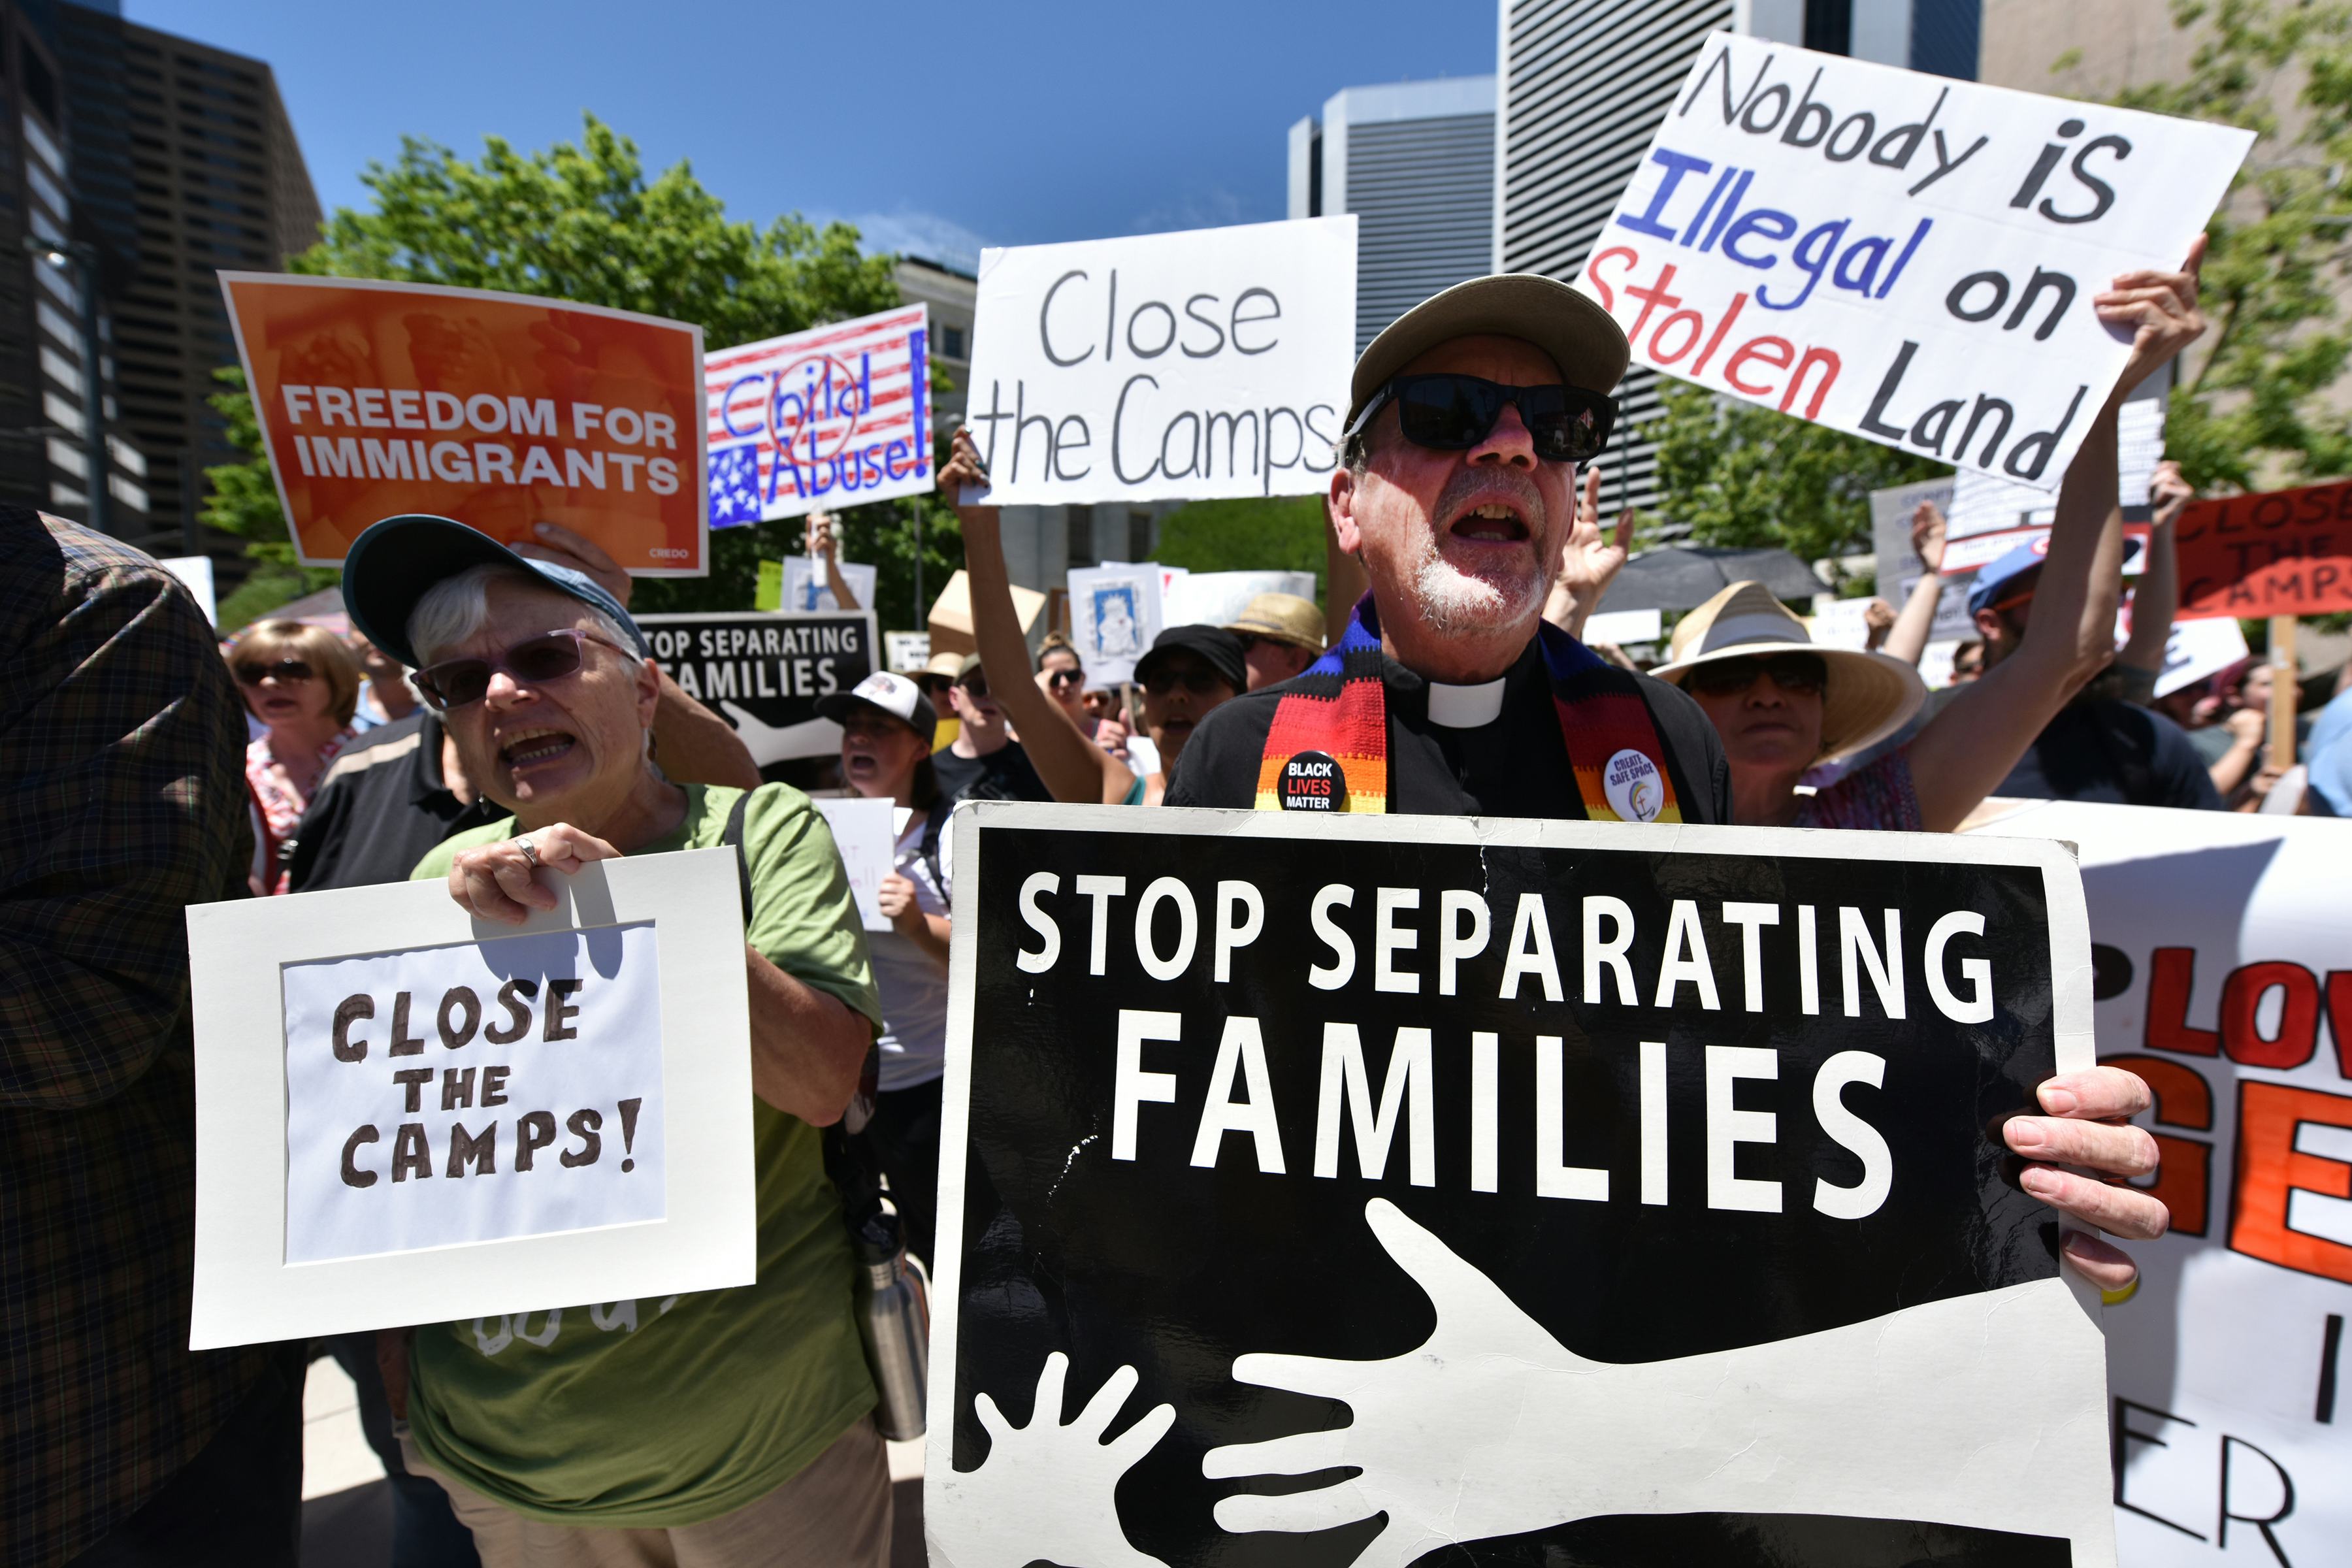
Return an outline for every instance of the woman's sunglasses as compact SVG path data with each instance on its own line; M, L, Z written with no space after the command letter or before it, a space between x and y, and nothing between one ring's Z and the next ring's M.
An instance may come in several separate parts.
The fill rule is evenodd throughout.
M442 661L418 669L413 679L437 709L446 711L482 700L495 675L503 671L520 685L541 684L576 675L583 666L585 642L595 641L621 651L608 640L573 628L543 633L511 645L499 658L462 658Z
M1467 450L1489 437L1506 405L1515 405L1540 458L1555 462L1586 462L1605 449L1616 413L1612 399L1587 389L1559 384L1509 386L1455 372L1397 375L1374 393L1349 433L1362 430L1386 401L1396 403L1402 433L1412 444L1434 450Z
M1084 679L1083 669L1057 669L1046 673L1047 683L1056 688L1080 684Z
M1760 676L1769 678L1779 689L1793 694L1819 694L1826 689L1827 667L1820 657L1798 652L1765 657L1750 657L1712 661L1694 667L1684 677L1685 687L1708 696L1727 696L1748 691Z
M234 668L236 678L244 686L258 687L264 680L274 677L281 685L307 682L317 677L311 665L300 659L288 658L266 664L254 660L238 661Z

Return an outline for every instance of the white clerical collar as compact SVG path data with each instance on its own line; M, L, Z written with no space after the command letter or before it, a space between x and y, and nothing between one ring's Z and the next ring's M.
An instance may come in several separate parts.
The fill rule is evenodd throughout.
M1427 685L1429 721L1440 727L1464 730L1482 727L1493 722L1499 715L1505 696L1506 679L1500 679L1476 685L1447 685L1432 681Z

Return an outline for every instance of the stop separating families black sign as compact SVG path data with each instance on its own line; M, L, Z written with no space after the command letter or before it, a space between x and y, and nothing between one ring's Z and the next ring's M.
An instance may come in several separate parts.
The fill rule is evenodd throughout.
M849 689L877 669L885 668L871 611L799 614L760 612L647 615L635 617L652 647L655 660L686 693L729 720L759 765L796 758L835 754L840 744L839 728L816 715L816 700L834 691Z
M2075 866L2057 845L1925 836L980 804L955 817L957 880L926 1517L935 1563L1281 1564L2101 1564L2114 1562L2096 1294L2058 1275L2058 1216L2020 1193L1996 1130L2044 1078L2092 1063L2088 932Z

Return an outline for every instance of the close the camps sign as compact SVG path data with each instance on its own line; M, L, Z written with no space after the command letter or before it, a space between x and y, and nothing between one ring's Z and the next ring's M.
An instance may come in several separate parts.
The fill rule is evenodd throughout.
M956 816L957 900L926 1515L935 1563L1343 1564L1605 1563L1727 1565L2106 1564L2115 1562L2096 1295L2058 1272L2056 1215L2021 1194L1992 1131L2049 1075L2090 1064L2091 981L2080 881L2059 847L1941 837L1390 817L1301 824L1287 816L980 805Z
M199 1131L194 1349L671 1294L750 1283L755 1273L748 1006L733 852L721 850L618 858L546 880L560 904L515 929L475 921L437 880L195 906L189 910Z
M729 720L758 764L835 753L840 744L840 727L815 711L819 698L849 689L883 667L874 614L869 610L803 614L760 612L648 615L637 617L657 663L686 692Z
M2299 616L2352 610L2352 483L2340 482L2284 490L2200 500L2185 510L2176 528L2181 589L2179 618Z
M2103 327L2091 302L2122 271L2179 266L2253 140L2251 132L1916 73L1723 33L1708 39L1578 280L1626 328L1636 363L1935 459L2053 490L2128 358L2129 340Z
M1355 349L1356 217L1338 216L982 252L967 414L998 505L1320 493L1332 469Z

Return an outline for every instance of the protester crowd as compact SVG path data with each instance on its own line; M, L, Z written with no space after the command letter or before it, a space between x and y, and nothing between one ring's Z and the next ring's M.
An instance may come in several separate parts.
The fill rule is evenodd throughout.
M12 572L0 595L9 653L0 717L9 791L0 1222L12 1352L0 1374L10 1560L43 1564L293 1561L303 1346L187 1352L194 1123L183 910L191 903L432 879L480 920L513 923L556 902L548 881L602 859L730 844L741 851L758 1163L759 1282L740 1289L546 1314L542 1337L450 1322L341 1337L327 1347L359 1384L367 1434L394 1479L396 1563L881 1563L889 1550L889 1480L855 1322L838 1156L845 1116L879 1169L913 1257L934 1249L953 882L949 814L971 800L1249 808L1280 804L1285 758L1310 750L1339 759L1354 810L1948 833L1993 796L2254 809L2280 782L2263 763L2272 667L2257 662L2155 696L2176 590L2168 531L2189 491L2168 467L2126 647L2114 643L2125 536L2116 459L2117 403L2202 331L2193 254L2184 270L2119 278L2098 313L2135 337L2131 361L2064 479L2045 552L2026 547L1977 572L1967 595L1978 638L1933 696L1916 669L1942 589L1942 518L1924 508L1915 535L1926 573L1906 604L1871 616L1873 647L1827 647L1759 584L1737 583L1683 616L1654 668L1597 656L1577 637L1629 554L1631 518L1602 531L1595 465L1608 441L1625 340L1589 300L1545 279L1482 279L1405 315L1360 356L1328 508L1332 531L1370 583L1335 642L1314 603L1261 594L1230 624L1170 626L1135 662L1131 689L1096 687L1066 637L1032 647L1015 607L995 509L960 501L976 650L825 698L841 731L839 788L892 806L885 931L865 931L824 821L800 789L765 781L731 728L659 670L629 610L631 579L590 541L549 524L519 551L437 519L389 519L352 547L343 584L353 635L264 619L216 651L188 595L137 552L30 510L0 512ZM2163 1206L2123 1181L2152 1168L2138 1079L2103 1068L2055 1081L2003 1131L2032 1194L2125 1240L2161 1234ZM2309 729L2306 811L2352 811L2352 697L2339 693ZM2102 1286L2131 1278L2121 1249L2077 1231L2066 1255ZM975 445L960 430L938 481L950 497L987 485ZM1626 790L1602 784L1591 759L1631 748L1654 763ZM829 527L812 542L846 605Z

